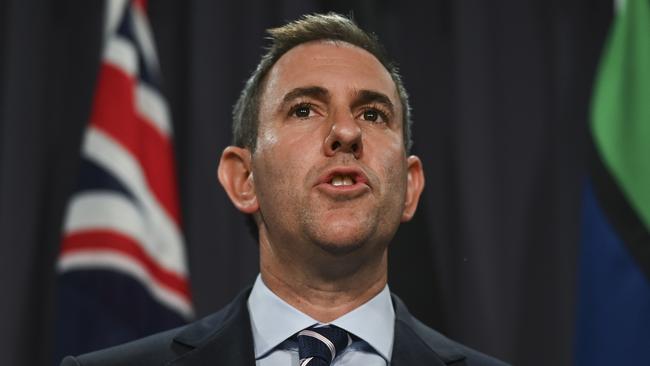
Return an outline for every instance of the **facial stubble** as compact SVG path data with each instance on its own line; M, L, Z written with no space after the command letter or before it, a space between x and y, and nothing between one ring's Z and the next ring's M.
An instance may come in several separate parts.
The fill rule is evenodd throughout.
M404 199L406 182L404 168L392 169L385 167L383 173L386 178L384 187L379 186L380 182L378 178L370 179L376 183L369 192L360 197L337 200L321 196L309 202L303 202L300 207L298 218L303 237L325 252L335 257L342 257L370 246L380 251L385 250L396 231L399 225ZM342 211L344 216L340 220L356 227L355 234L340 238L337 232L332 233L336 228L325 222L324 217L328 215L328 210Z

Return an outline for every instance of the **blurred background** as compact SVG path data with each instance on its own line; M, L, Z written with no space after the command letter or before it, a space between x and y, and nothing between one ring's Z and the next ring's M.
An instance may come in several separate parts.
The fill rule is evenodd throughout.
M389 284L419 319L456 340L517 365L571 365L574 361L577 291L582 195L590 155L589 108L596 72L615 9L611 0L530 0L334 1L276 0L200 1L149 0L147 6L162 76L160 86L171 112L180 206L192 301L196 318L214 312L253 281L258 271L257 247L239 213L232 206L215 178L220 151L231 142L231 108L263 51L265 30L307 13L333 11L352 15L363 28L376 33L399 65L412 100L415 150L424 163L427 185L415 220L402 226L391 245ZM102 1L60 0L0 0L0 289L0 347L7 365L50 365L57 352L57 317L60 312L60 282L55 263L59 255L67 203L76 188L80 171L82 138L91 113L103 48L105 5Z

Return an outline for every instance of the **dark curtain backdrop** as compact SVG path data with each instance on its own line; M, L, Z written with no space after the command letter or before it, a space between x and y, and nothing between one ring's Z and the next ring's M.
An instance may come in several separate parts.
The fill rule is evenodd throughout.
M164 88L172 109L192 288L197 312L201 316L220 308L257 274L257 249L242 220L216 181L216 167L220 153L230 140L230 110L245 80L262 52L264 29L309 12L331 10L353 14L360 24L378 34L401 67L414 109L415 151L425 163L427 186L415 221L402 226L391 246L389 284L422 320L456 339L518 365L571 365L580 195L585 164L588 104L594 73L613 10L612 0L533 0L331 1L277 0L201 1L149 0L149 6L164 78ZM49 365L51 356L53 306L56 293L54 268L64 207L76 179L81 131L87 120L100 55L103 6L99 1L67 0L0 0L0 304L0 352L6 365Z

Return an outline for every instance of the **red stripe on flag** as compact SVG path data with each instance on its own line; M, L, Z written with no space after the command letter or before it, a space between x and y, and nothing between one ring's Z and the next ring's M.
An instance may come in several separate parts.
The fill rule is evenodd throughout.
M147 0L133 0L133 5L142 9L143 13L146 13L147 7Z
M87 230L68 234L64 237L61 249L61 255L63 258L67 254L71 254L79 251L96 250L110 250L127 256L141 264L153 280L160 285L180 295L189 303L190 294L188 284L185 278L175 273L162 268L152 257L148 255L136 241L129 237L119 232L108 230Z
M170 140L136 111L135 98L135 80L130 76L114 66L106 63L101 66L91 119L93 126L105 132L122 145L139 161L145 176L147 183L158 200L175 222L180 226L180 212L177 195L177 187L173 149Z

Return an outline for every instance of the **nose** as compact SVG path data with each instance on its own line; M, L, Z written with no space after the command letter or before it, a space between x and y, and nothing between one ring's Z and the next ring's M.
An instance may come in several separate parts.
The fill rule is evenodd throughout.
M362 133L361 128L351 115L344 115L342 113L334 116L334 120L331 124L329 132L324 141L324 150L326 156L333 156L337 153L352 153L356 159L360 158L363 150L362 139Z

